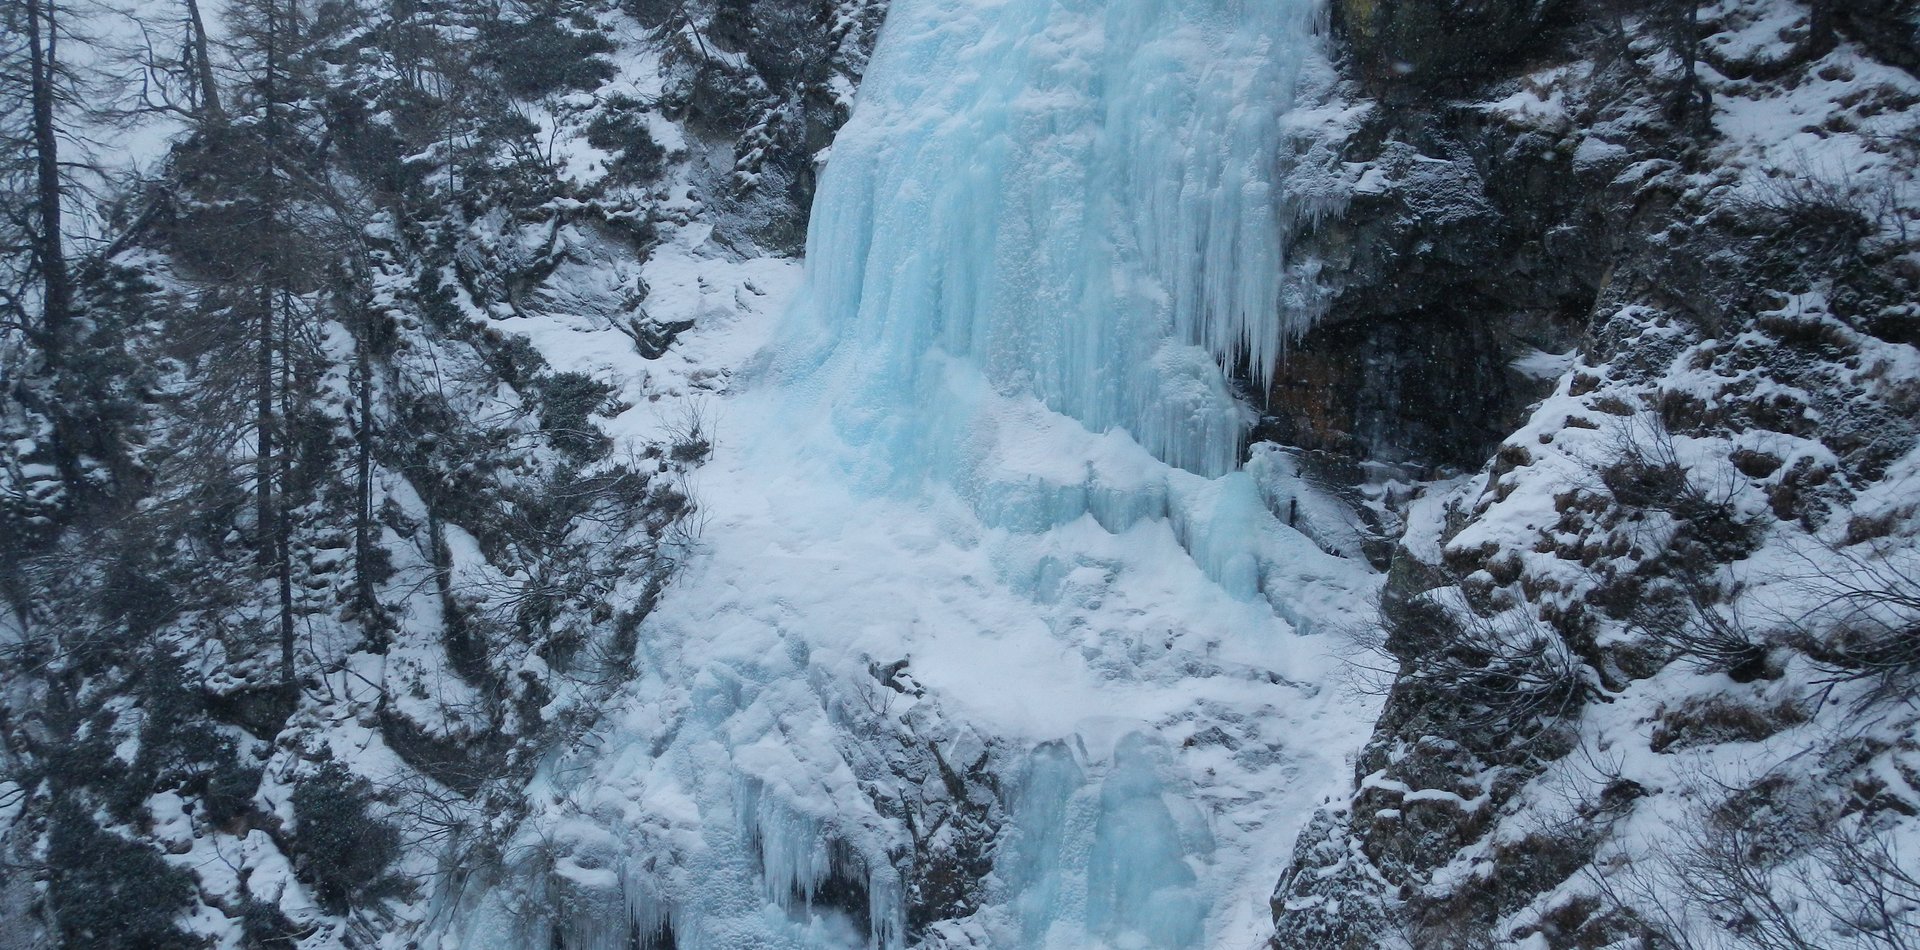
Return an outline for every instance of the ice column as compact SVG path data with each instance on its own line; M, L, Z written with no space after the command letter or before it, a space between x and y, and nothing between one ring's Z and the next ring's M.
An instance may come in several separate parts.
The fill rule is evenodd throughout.
M809 239L809 285L778 349L775 368L785 381L831 407L837 431L895 478L960 477L1004 448L989 420L1023 400L1035 400L1095 433L1123 430L1160 461L1207 477L1233 471L1246 420L1220 367L1245 363L1255 381L1267 382L1298 319L1281 304L1281 278L1290 214L1281 197L1286 145L1280 122L1311 44L1317 5L1313 0L899 0L895 5L851 122L839 134L816 197Z

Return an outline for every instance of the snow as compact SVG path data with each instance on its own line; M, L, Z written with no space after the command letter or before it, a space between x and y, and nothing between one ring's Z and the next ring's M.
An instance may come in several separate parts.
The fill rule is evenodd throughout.
M1708 71L1716 92L1714 126L1725 139L1716 148L1718 162L1743 172L1736 188L1747 198L1764 206L1781 201L1801 188L1814 195L1848 196L1862 209L1909 204L1914 179L1911 159L1888 145L1907 133L1907 105L1920 91L1920 80L1896 67L1873 60L1844 42L1807 69L1803 81L1780 83L1728 79ZM1760 71L1794 48L1783 40L1805 25L1805 9L1787 0L1724 5L1718 30L1705 40L1723 58Z
M1511 362L1512 368L1530 378L1541 380L1556 380L1565 374L1577 361L1577 351L1556 354L1534 349Z
M1526 76L1522 87L1504 98L1480 104L1478 108L1503 117L1514 124L1555 131L1564 131L1570 128L1573 120L1569 112L1565 84L1569 70L1565 67L1554 67Z

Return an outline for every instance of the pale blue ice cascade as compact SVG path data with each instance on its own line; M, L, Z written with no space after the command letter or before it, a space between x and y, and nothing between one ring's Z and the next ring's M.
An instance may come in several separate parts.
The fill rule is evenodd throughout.
M788 383L830 403L842 438L875 449L861 462L886 480L997 481L987 469L1007 463L1008 401L1031 397L1096 434L1120 430L1166 464L1211 478L1233 472L1248 419L1220 367L1244 364L1256 386L1270 381L1285 344L1311 315L1282 301L1284 251L1297 210L1286 207L1282 177L1289 153L1283 127L1300 67L1314 51L1314 0L901 0L894 6L852 120L837 137L816 198L808 243L809 283L781 344L778 367ZM1071 520L1090 506L1068 499L1067 510L1041 515L1042 522Z
M1238 465L1251 413L1231 388L1229 368L1267 387L1289 343L1315 314L1286 293L1286 249L1295 223L1315 213L1288 199L1289 115L1302 69L1317 53L1318 0L896 0L850 123L837 136L812 209L806 286L770 354L772 385L792 410L798 438L851 447L843 461L857 485L878 493L946 486L961 494L987 524L1037 534L1090 515L1109 532L1164 518L1205 573L1236 596L1266 598L1296 624L1286 567L1312 546L1275 520L1257 479ZM1038 747L1008 786L1012 829L994 869L1012 932L999 931L995 947L1200 947L1208 904L1191 869L1212 846L1195 822L1175 815L1154 740L1135 734L1089 762L1055 743ZM797 433L824 417L833 438ZM1039 592L1047 577L1006 579Z
M1275 517L1289 474L1266 453L1238 465L1250 412L1233 394L1228 366L1264 387L1312 309L1288 298L1286 246L1295 221L1314 212L1288 197L1289 115L1300 70L1317 56L1318 0L895 0L850 122L837 136L813 207L805 287L776 337L753 391L736 395L709 472L718 540L646 622L633 683L593 745L550 763L533 789L557 817L519 836L520 875L446 928L468 936L443 946L550 945L616 950L669 925L682 950L903 946L911 842L889 805L916 790L895 788L876 730L907 727L868 707L899 701L951 740L946 762L985 756L968 714L993 746L1006 818L979 909L924 936L930 946L1034 950L1198 948L1218 937L1220 893L1278 869L1233 867L1231 854L1280 837L1288 782L1316 791L1339 774L1276 778L1258 748L1213 763L1267 784L1216 806L1251 810L1242 824L1195 805L1200 772L1174 743L1212 717L1240 728L1313 696L1276 675L1288 635L1353 603L1363 569L1327 555ZM870 663L910 655L928 695L907 700L878 685ZM865 881L866 919L821 897L853 877ZM1049 691L1097 678L1101 695L1047 709ZM1031 699L1034 720L993 733L997 706ZM1287 749L1309 764L1323 750Z
M1302 69L1317 53L1318 0L896 0L851 121L838 133L812 209L806 285L769 354L768 384L789 408L802 453L839 454L852 481L870 493L954 489L988 525L1037 535L1089 516L1115 534L1148 519L1164 519L1205 574L1238 598L1265 597L1296 626L1294 564L1320 552L1275 519L1257 476L1238 465L1251 413L1230 385L1230 368L1267 387L1289 343L1315 314L1286 293L1287 246L1295 223L1317 212L1288 199L1289 115ZM1073 756L1070 742L1040 745L1007 784L1011 830L994 868L1004 925L989 941L1003 948L1201 947L1209 901L1193 873L1212 845L1195 821L1177 814L1154 739L1138 733L1119 742L1111 756ZM1049 583L1044 562L1034 576L1002 578L1038 595Z

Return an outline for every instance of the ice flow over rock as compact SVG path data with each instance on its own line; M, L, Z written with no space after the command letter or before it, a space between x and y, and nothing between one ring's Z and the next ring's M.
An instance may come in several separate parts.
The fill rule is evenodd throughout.
M1309 809L1341 784L1370 717L1328 682L1320 638L1304 636L1365 604L1375 581L1361 566L1326 554L1271 514L1298 485L1271 455L1238 464L1247 416L1222 365L1266 379L1305 309L1285 299L1281 277L1288 226L1282 123L1299 69L1314 55L1313 3L1302 0L896 0L850 121L836 140L814 204L805 280L779 326L709 319L683 345L766 339L748 388L717 405L718 450L694 486L707 521L700 549L641 629L635 676L596 734L543 769L533 799L553 805L521 834L529 860L446 930L450 939L541 946L1155 948L1252 945L1262 940L1266 896ZM927 883L917 862L942 847L987 856L992 870L975 880ZM968 827L928 825L954 813L953 796L992 796ZM941 919L910 926L909 902L946 892ZM690 268L740 266L694 260L706 234L679 233ZM968 789L938 779L940 768L979 768ZM657 295L674 275L648 273Z
M1246 419L1218 367L1245 360L1257 382L1268 381L1302 311L1281 301L1283 249L1296 209L1283 207L1281 124L1301 62L1312 50L1312 3L1304 0L1111 0L1107 2L928 0L896 5L850 123L839 133L813 209L807 289L779 349L784 381L832 406L844 437L881 446L874 459L902 477L971 475L997 440L982 417L992 396L1031 396L1096 433L1121 428L1157 459L1205 476L1232 471Z

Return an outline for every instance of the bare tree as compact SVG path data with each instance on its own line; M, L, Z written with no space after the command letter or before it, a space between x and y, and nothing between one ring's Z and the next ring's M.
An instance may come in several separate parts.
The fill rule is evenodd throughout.
M39 344L49 366L59 366L61 357L73 305L73 289L65 251L62 210L65 193L60 163L60 135L55 123L54 107L58 68L58 39L61 32L54 0L25 0L24 25L29 58L28 86L31 99L31 139L35 157L38 225L33 237L42 287L42 315Z

